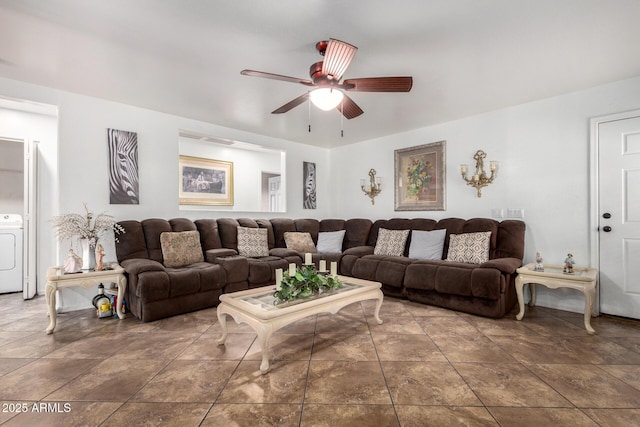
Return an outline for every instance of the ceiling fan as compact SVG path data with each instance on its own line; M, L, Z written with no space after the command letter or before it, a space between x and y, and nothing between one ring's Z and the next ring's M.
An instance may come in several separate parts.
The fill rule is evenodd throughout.
M347 79L340 83L341 78L355 55L357 47L345 42L333 38L327 41L321 41L316 44L316 48L324 60L313 64L310 68L311 80L252 70L241 70L242 75L253 76L296 83L315 88L292 100L273 111L272 114L282 114L310 99L315 105L324 110L338 109L348 120L363 114L363 110L348 96L343 92L408 92L412 89L413 77L378 77Z

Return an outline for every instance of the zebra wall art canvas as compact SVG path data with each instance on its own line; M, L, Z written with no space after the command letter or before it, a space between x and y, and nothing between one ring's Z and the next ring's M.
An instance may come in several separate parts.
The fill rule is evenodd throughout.
M304 179L303 186L303 209L316 209L316 164L311 162L303 161L303 175Z
M138 152L137 133L109 128L107 131L107 135L109 150L109 174L110 204L139 204Z

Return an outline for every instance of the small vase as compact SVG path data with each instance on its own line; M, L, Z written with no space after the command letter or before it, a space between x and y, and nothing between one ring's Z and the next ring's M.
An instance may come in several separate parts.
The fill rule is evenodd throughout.
M80 239L80 243L82 248L82 270L94 270L96 265L95 251L90 247L90 239Z

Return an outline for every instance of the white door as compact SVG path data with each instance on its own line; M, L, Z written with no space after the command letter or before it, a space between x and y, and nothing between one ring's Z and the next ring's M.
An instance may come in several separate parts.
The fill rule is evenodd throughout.
M268 179L269 195L269 212L280 212L281 192L281 176L276 176Z
M599 197L598 204L598 214L600 289L600 309L602 313L640 319L640 112L607 121L602 121L597 124L598 178Z
M36 240L37 234L36 230L37 218L37 157L38 159L37 141L25 140L24 163L24 211L23 222L24 232L23 253L24 268L23 298L28 299L33 298L37 292L37 261Z

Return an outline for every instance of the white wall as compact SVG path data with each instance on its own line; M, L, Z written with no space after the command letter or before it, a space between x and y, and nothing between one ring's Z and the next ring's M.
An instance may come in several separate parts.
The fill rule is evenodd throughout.
M472 117L335 149L331 153L333 202L342 217L364 216L369 218L418 217L442 218L449 217L491 217L491 208L524 208L527 228L525 262L533 262L536 250L540 251L548 264L561 263L570 251L580 266L590 264L589 187L589 118L640 108L640 77L566 95L520 105ZM422 212L394 212L394 150L434 142L446 139L446 177L447 207L446 211ZM477 198L475 190L465 184L460 175L460 164L475 165L472 157L478 149L484 150L490 159L499 161L498 177L494 183L483 189L483 198ZM537 304L574 311L582 311L584 304L582 296L569 290L549 291L540 288ZM369 168L375 168L380 176L384 177L383 190L373 207L359 188L360 179L366 178ZM354 167L353 159L360 159Z

